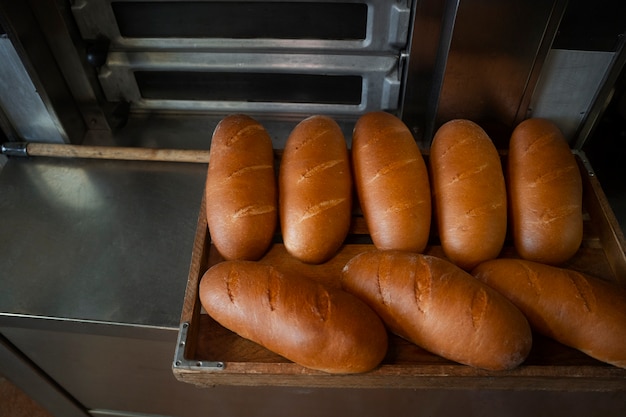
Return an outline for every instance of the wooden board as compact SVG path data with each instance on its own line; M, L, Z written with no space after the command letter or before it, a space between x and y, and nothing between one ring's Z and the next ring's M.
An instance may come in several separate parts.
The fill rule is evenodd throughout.
M373 371L350 375L332 375L304 368L222 327L202 310L198 296L199 281L207 268L223 259L211 243L202 202L181 319L181 331L173 365L173 372L180 381L207 387L222 385L378 388L462 388L553 390L626 390L626 370L602 363L580 352L539 335L534 335L532 351L526 361L515 370L498 372L482 370L455 363L428 352L394 335L390 336L389 350L381 365ZM584 239L578 253L564 266L626 286L626 258L624 236L593 172L582 154L577 155L584 183ZM291 257L280 242L280 236L260 262L273 264L285 271L307 276L331 286L337 286L341 268L356 254L373 249L364 220L355 209L350 233L345 243L335 257L322 265L307 265ZM444 257L434 229L426 254ZM508 238L501 256L516 257L515 252Z

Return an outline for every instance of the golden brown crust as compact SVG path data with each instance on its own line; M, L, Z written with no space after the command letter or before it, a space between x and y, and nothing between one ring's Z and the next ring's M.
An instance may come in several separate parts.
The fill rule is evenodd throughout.
M243 337L251 340L305 367L331 373L353 373L369 371L377 366L385 356L387 348L387 335L385 327L376 314L364 303L357 298L339 289L332 289L300 276L286 276L270 265L246 261L226 261L215 265L207 271L201 279L199 294L202 306L217 322Z
M442 248L447 258L463 269L469 270L481 262L498 256L504 244L507 227L507 192L499 153L489 137L480 126L468 120L458 119L446 123L439 128L433 140L430 157L430 167L434 206Z
M582 204L582 182L579 169L568 145L559 129L550 121L543 119L528 119L517 126L510 139L508 162L508 186L510 206L510 223L515 247L521 258L549 264L560 264L572 257L581 245L583 233Z
M325 116L312 116L299 123L292 131L285 146L279 176L279 193L280 221L285 247L291 255L306 263L321 263L331 258L343 243L349 230L352 212L352 179L346 142L340 127L333 119Z
M373 112L360 117L354 129L352 143L352 158L356 188L361 207L374 245L379 249L393 249L420 252L424 250L428 242L431 220L431 203L429 179L425 163L418 147L411 133L401 120L390 114L383 112Z
M529 324L521 312L502 296L450 262L432 256L396 251L373 251L360 254L348 262L342 273L342 287L362 299L373 308L393 332L434 353L451 360L476 367L492 370L512 369L524 361L530 351L532 340Z
M264 127L252 118L244 115L232 115L223 119L217 126L213 134L210 151L210 160L205 189L206 215L211 239L222 256L226 259L258 260L266 252L270 245L276 228L278 215L277 190L272 142Z
M591 277L571 270L520 259L498 259L482 263L471 272L476 278L490 286L508 298L525 314L534 330L567 345L580 350L597 359L626 369L626 292L622 289L598 278Z

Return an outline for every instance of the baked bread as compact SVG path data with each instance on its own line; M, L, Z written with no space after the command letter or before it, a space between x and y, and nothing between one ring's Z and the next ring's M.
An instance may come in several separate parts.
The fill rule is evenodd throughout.
M203 276L200 283L199 295L202 306L217 322L243 337L253 341L286 358L305 367L330 373L346 374L364 372L376 368L387 352L387 335L385 327L377 315L364 303L355 297L337 288L331 289L301 276L286 276L271 265L248 261L226 261L214 265Z
M516 250L522 258L543 263L558 265L563 263L572 257L581 245L583 234L582 193L582 181L576 161L564 137L556 125L548 120L535 118L523 121L515 128L510 139L508 159L508 186L511 232Z
M572 270L520 259L497 259L482 263L471 272L477 279L490 286L508 298L524 313L534 330L569 346L577 349L599 360L626 369L626 290L601 279L588 276Z
M315 264L325 262L335 255L347 236L351 222L352 210L352 178L346 141L338 124L331 118L324 116L311 116L298 124L289 135L282 158L279 174L279 194L280 222L285 248L294 257L304 262Z
M507 194L502 166L499 154L490 138L480 126L470 120L458 119L447 122L438 129L431 144L430 161L431 183L433 192L434 210L442 248L447 258L462 269L469 270L485 260L496 258L502 250L507 233Z
M277 224L278 214L277 189L272 141L264 127L251 117L244 115L230 115L220 121L213 133L210 150L210 159L205 188L205 202L207 222L212 242L225 259L259 260L268 249L271 244Z
M371 237L376 248L383 250L395 249L416 252L423 252L429 240L431 221L431 204L430 187L427 169L420 151L409 129L399 118L384 112L371 112L360 117L354 128L352 142L352 159L355 184L361 208Z
M365 301L382 319L391 331L427 350L448 359L471 366L491 370L506 370L514 368L523 362L529 353L532 343L531 331L527 320L517 308L504 297L447 260L431 256L399 251L371 251L359 254L348 262L342 272L341 283L343 288Z

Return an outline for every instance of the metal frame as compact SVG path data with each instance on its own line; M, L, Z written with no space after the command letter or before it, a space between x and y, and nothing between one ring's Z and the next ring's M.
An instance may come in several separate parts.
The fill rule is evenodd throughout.
M82 35L86 39L107 38L111 43L111 50L152 50L193 49L194 51L213 50L231 51L235 49L262 50L268 49L286 51L304 50L330 52L353 52L357 49L361 53L395 53L405 45L410 25L411 6L412 0L399 0L391 2L387 0L346 0L342 2L367 4L368 10L366 36L364 40L312 40L302 39L292 40L270 39L257 39L243 40L222 38L188 39L156 38L131 39L121 36L111 6L112 0L98 0L92 1L76 0L71 8ZM331 2L335 0L314 0L319 3ZM290 0L294 2L306 2L311 0ZM268 0L252 0L258 2L265 2ZM141 0L152 2L156 0Z
M397 109L400 91L400 79L397 67L397 58L392 56L373 56L261 53L235 53L229 52L211 53L165 52L112 52L100 72L100 80L110 102L123 100L133 102L133 110L159 110L231 112L305 114L318 112L337 115L356 114L378 109L388 109L393 111ZM143 99L132 72L139 70L223 72L258 72L271 74L288 73L300 73L330 75L360 75L363 80L362 85L361 104L355 105L304 103L254 102L160 100Z
M187 38L125 38L121 36L111 5L111 0L76 1L71 8L82 37L93 40L105 38L110 45L105 64L99 70L99 79L107 99L111 102L132 102L131 111L161 111L185 113L194 112L242 112L256 114L301 114L322 113L332 115L358 115L368 111L383 109L394 112L398 110L401 91L403 52L408 40L413 4L411 0L391 2L380 0L348 0L348 2L368 5L365 40L267 39ZM362 77L361 103L357 105L323 104L316 103L242 102L195 100L146 99L142 97L133 74L137 70L152 71L249 72L336 75L356 75ZM324 3L330 0L322 0L318 3Z

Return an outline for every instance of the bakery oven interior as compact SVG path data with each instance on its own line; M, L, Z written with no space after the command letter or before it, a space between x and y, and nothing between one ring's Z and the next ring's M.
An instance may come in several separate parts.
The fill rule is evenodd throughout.
M80 159L63 157L63 146L55 156L24 158L7 154L17 142L125 147L208 150L213 127L227 114L244 113L255 117L268 129L276 149L282 148L289 131L305 116L326 113L339 123L349 143L355 120L367 111L384 110L399 116L411 130L421 149L427 150L437 126L453 118L468 118L480 124L502 150L514 126L527 117L545 117L557 122L573 149L587 158L623 231L626 227L626 195L624 161L626 155L625 30L626 3L620 1L544 0L378 0L312 1L0 0L0 135L3 145L0 167L0 372L56 415L169 415L173 416L275 414L284 409L291 414L307 415L355 413L413 415L416 406L431 414L496 415L624 415L626 381L613 390L554 391L474 389L470 386L424 390L381 388L374 390L313 388L227 387L199 390L173 379L171 367L206 167L201 164Z

